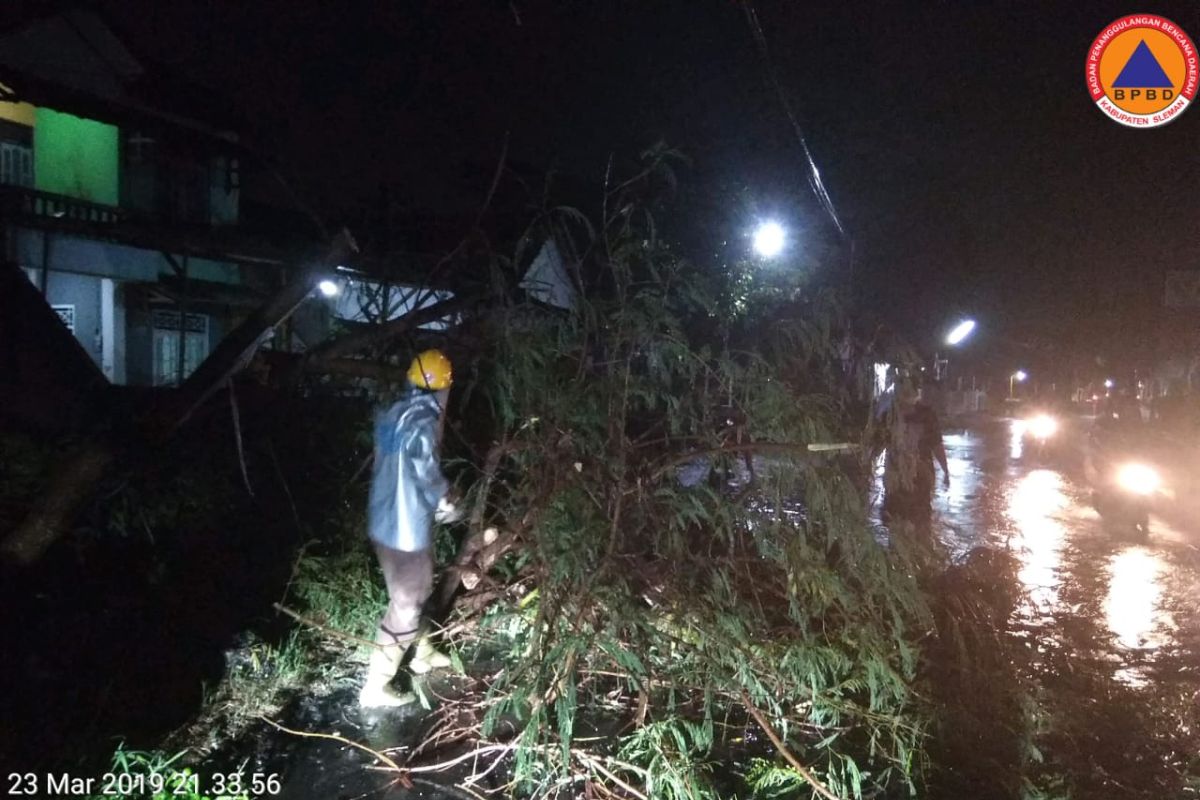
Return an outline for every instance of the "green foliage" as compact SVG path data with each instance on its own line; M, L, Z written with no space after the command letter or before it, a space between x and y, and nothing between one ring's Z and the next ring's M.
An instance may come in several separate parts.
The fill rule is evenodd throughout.
M102 794L89 796L88 800L100 800L104 798L115 798L119 800L168 800L173 797L185 800L249 800L250 796L247 792L214 795L203 791L207 787L202 779L193 769L182 764L186 750L170 756L161 751L145 751L127 750L122 742L113 754L110 772L113 778L109 780L103 780Z
M554 316L521 306L500 309L485 331L495 346L487 391L511 451L488 499L489 520L520 529L525 564L521 574L539 588L535 603L498 605L485 619L484 633L509 653L508 667L494 685L485 734L514 719L522 725L514 775L525 792L542 795L576 768L611 785L614 775L655 798L715 797L710 761L729 742L711 720L737 714L745 696L771 719L797 755L846 796L859 796L868 788L911 787L921 756L927 715L912 691L918 668L918 640L931 624L912 564L875 541L860 494L839 464L816 460L804 446L845 434L832 364L840 313L830 297L774 305L764 324L731 333L707 322L721 302L684 261L657 242L651 216L620 189L612 192L586 267L591 290L572 315ZM757 482L747 491L681 481L681 466L708 463L713 449L734 443L733 435L778 445L756 461ZM587 709L634 707L642 706L635 725L602 754L578 749L577 732Z
M344 552L330 556L307 555L297 564L297 574L292 589L292 595L301 601L302 608L311 610L319 622L340 632L368 639L373 635L380 613L387 604L387 596L372 553L367 545L365 536L359 536L357 541L350 542Z
M669 800L684 800L688 798L718 798L711 784L711 766L706 759L715 744L713 724L710 716L696 722L677 715L669 715L660 720L643 725L622 740L618 756L621 760L642 766L644 778L648 795Z
M761 758L757 758L752 761L746 776L746 780L752 792L752 796L764 800L774 800L778 798L790 798L799 796L806 782L794 768L779 765L772 761Z

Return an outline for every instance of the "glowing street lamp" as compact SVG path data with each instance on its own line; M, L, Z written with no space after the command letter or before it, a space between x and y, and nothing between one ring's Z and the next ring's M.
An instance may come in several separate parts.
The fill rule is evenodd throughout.
M334 281L326 279L327 280L321 280L318 284L318 289L324 297L329 298L336 296L339 292L339 287Z
M967 319L959 322L949 333L946 337L945 342L948 346L956 346L962 343L972 332L976 326L976 322L972 319ZM935 353L934 365L935 369L935 378L940 381L946 378L948 371L948 359L943 359L939 353Z
M951 346L956 346L965 340L974 330L976 326L975 320L971 319L966 319L957 324L951 331L946 339L946 343Z
M753 234L753 246L756 253L765 258L773 258L780 254L785 247L787 238L785 229L778 222L768 221L760 224Z
M1024 370L1018 370L1010 376L1010 399L1014 398L1015 382L1024 382L1028 376Z
M1114 387L1115 383L1113 379L1109 378L1104 381L1104 385L1107 390L1110 390Z

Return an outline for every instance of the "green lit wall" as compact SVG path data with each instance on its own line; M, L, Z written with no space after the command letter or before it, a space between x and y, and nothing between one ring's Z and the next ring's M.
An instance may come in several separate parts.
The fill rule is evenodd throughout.
M36 188L43 191L58 193L97 203L117 205L119 201L119 144L118 129L114 126L39 107L36 111L34 131L34 171Z

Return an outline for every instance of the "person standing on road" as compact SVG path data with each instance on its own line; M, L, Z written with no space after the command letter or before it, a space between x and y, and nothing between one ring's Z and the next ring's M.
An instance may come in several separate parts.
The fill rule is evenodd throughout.
M896 389L895 403L890 413L886 438L886 458L884 472L884 491L883 520L888 521L899 518L914 522L928 522L932 512L932 495L936 476L934 462L940 466L943 474L943 487L949 488L948 463L937 413L907 382Z
M408 669L418 674L450 665L448 657L434 649L421 622L423 608L433 589L432 523L454 521L460 515L447 498L449 486L439 466L440 432L452 378L452 364L440 350L426 350L415 357L407 374L409 388L403 397L376 416L374 465L368 505L368 532L381 566L390 601L379 625L359 699L361 707L394 707L410 703L416 698L412 692L398 692L390 686L410 645L417 644Z

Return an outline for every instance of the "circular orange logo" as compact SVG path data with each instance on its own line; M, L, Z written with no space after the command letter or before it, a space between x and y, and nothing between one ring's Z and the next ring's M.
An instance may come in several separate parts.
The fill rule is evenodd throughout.
M1114 21L1097 36L1088 52L1086 64L1086 80L1092 99L1105 114L1117 122L1132 127L1156 127L1176 119L1195 97L1200 79L1196 48L1189 36L1175 23L1154 14L1133 14Z

